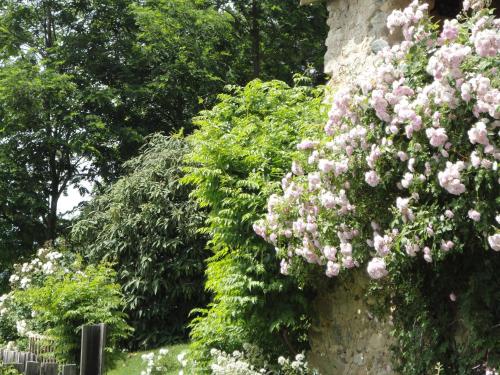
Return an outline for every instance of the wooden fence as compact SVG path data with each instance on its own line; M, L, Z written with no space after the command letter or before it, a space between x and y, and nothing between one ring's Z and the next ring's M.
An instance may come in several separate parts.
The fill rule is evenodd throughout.
M56 341L48 337L36 334L30 334L28 337L28 353L34 354L39 362L44 363L57 363L54 355Z
M55 342L42 336L34 335L29 338L28 352L22 352L5 349L0 349L0 359L4 366L11 366L18 370L21 374L28 375L77 375L77 364L57 364L53 354L55 346ZM87 325L82 327L81 344L80 375L104 375L104 351L106 339L106 327L103 323L96 325Z

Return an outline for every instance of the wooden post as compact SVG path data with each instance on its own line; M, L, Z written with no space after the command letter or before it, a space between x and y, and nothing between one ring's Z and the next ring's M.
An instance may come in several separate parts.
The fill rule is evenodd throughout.
M104 375L104 351L106 339L106 326L102 323L97 325L88 325L82 327L81 349L80 368L80 375Z
M7 350L3 352L3 361L5 364L16 363L17 361L17 354L15 351Z
M77 369L76 364L67 364L69 365L64 365L62 368L62 375L77 375Z
M25 364L28 359L28 353L26 352L22 352L18 353L18 363L21 363L24 367L25 365ZM24 369L23 370L24 372Z
M28 361L27 363L26 361L26 366L25 375L39 375L40 373L40 363L36 362Z
M43 363L41 366L41 370L40 375L58 375L58 365L55 363Z

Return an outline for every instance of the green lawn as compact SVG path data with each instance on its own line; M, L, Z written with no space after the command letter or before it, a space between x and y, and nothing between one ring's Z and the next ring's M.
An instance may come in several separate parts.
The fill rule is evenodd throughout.
M132 353L128 353L126 359L118 362L116 368L107 372L107 375L140 375L141 371L145 369L145 365L141 358L141 355L146 353L153 352L157 353L160 348L141 352ZM184 351L188 351L189 344L180 344L164 347L169 350L168 357L173 369L167 375L178 375L178 373L181 368L177 360L177 355Z

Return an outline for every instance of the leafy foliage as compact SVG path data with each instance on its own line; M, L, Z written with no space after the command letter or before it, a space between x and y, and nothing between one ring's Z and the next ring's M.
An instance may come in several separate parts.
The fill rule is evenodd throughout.
M328 31L326 10L325 6L300 6L296 0L214 0L218 7L231 15L231 21L234 37L231 54L235 61L232 65L232 69L238 71L241 77L238 83L246 83L252 78L259 78L263 80L279 79L291 84L295 73L308 74L318 83L323 83L323 59L326 52L324 42ZM291 55L290 51L296 51Z
M6 233L0 240L1 266L8 266L17 258L29 255L47 240L54 240L62 231L58 218L58 201L69 187L84 190L82 180L93 180L98 173L104 155L108 157L113 154L113 146L110 142L110 134L99 116L83 110L82 106L85 96L78 88L74 81L73 72L63 69L54 51L60 35L65 33L65 15L62 2L57 1L25 2L2 1L0 5L0 34L5 40L0 53L0 168L1 172L0 191L0 228Z
M500 317L499 302L499 283L494 274L500 265L500 260L497 254L484 254L476 250L477 262L467 262L461 254L457 254L436 265L436 269L430 270L426 264L400 265L387 283L377 287L377 294L387 296L383 303L389 303L399 306L393 313L394 331L398 344L393 347L401 374L427 374L429 369L438 363L442 366L444 374L484 374L485 370L483 363L498 368L500 357L500 333L497 327Z
M32 325L56 340L56 356L62 360L74 362L78 359L80 346L81 326L87 324L105 323L108 328L108 333L106 345L107 357L106 365L111 367L119 354L118 347L129 335L131 331L125 320L125 314L121 312L123 305L123 297L120 290L120 286L116 283L116 273L107 265L102 264L97 266L91 265L87 267L82 271L68 274L63 272L47 277L42 286L33 286L23 290L17 290L14 294L14 300L22 305L27 306L34 312Z
M7 365L3 365L1 361L0 362L0 375L18 375L21 373L11 366Z
M213 293L213 300L208 309L200 309L192 324L193 348L201 363L206 364L209 359L209 349L215 347L229 352L241 347L244 342L255 344L274 356L284 351L295 352L305 347L304 337L308 324L306 316L309 292L299 290L293 280L275 276L277 266L273 248L252 233L252 222L264 212L267 197L278 189L280 178L293 159L290 150L300 138L318 126L322 120L322 90L300 85L292 88L282 82L276 81L264 83L256 79L243 88L230 86L230 93L219 95L220 102L210 111L202 112L195 122L199 128L188 139L192 149L187 158L186 175L182 181L194 185L192 195L200 206L208 210L205 232L210 235L209 246L213 253L208 263L206 288ZM207 370L200 364L199 371Z
M204 247L206 239L196 232L203 222L205 216L189 198L190 187L180 184L182 160L188 148L181 136L168 137L158 134L151 137L139 156L128 161L124 166L127 173L90 202L73 228L72 238L84 256L94 263L103 260L113 262L118 273L118 278L125 296L126 310L136 331L131 345L149 346L174 340L187 334L185 327L190 309L204 305L206 296L203 290Z
M84 266L79 257L68 251L63 241L57 241L56 245L39 249L37 255L28 262L14 266L15 270L10 279L11 292L0 297L0 333L2 341L14 340L21 348L26 347L27 338L30 333L40 334L55 342L55 356L63 362L78 363L79 356L81 329L82 325L104 323L108 325L107 352L107 362L111 366L119 353L118 346L131 334L131 328L127 325L123 311L124 303L120 288L116 281L116 272L107 264Z
M98 117L82 113L79 108L80 94L68 75L60 73L48 66L34 65L29 62L19 60L12 63L4 64L0 70L0 118L2 125L0 151L1 180L0 185L2 208L0 215L0 223L6 227L6 236L1 240L2 256L12 257L12 252L22 253L21 249L25 248L32 249L33 245L42 244L45 240L54 239L59 232L56 221L58 200L68 187L73 186L79 187L83 178L92 179L97 172L91 163L101 157L97 144L106 139L106 131Z
M258 2L259 14L252 15L245 1L182 0L141 1L133 0L70 1L62 0L1 0L0 5L0 122L0 232L0 265L8 268L19 257L31 255L36 248L64 233L68 225L58 216L59 199L71 186L86 194L84 180L111 181L120 176L122 163L137 154L147 135L158 131L169 132L184 128L189 132L192 127L191 119L199 110L209 108L226 84L245 84L252 77L252 39L249 32L254 23L258 41L260 76L266 79L281 78L291 82L292 73L313 67L316 72L322 72L323 39L326 32L324 7L298 7L295 0Z

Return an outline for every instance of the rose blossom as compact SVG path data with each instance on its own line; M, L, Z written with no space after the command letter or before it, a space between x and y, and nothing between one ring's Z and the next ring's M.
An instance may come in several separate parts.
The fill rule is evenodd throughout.
M374 257L369 263L367 267L367 271L369 275L372 279L379 279L386 276L388 273L385 262L382 258Z
M333 161L325 159L320 159L318 163L318 169L323 172L326 173L327 173L333 170L335 165L335 164Z
M437 147L444 145L447 141L448 137L444 128L430 128L426 129L426 134L429 139L432 146Z
M445 215L448 219L452 219L454 217L454 213L450 210L449 209L445 211Z
M480 220L481 216L481 214L477 211L473 209L472 209L468 211L468 217L474 221L478 222Z
M375 249L380 256L386 256L390 251L390 247L392 243L392 239L391 237L387 235L381 236L377 234L374 237L373 244Z
M476 143L484 145L488 145L489 144L489 140L487 136L486 124L481 121L476 123L474 127L471 128L468 132L469 139L472 144L476 144Z
M380 178L379 177L375 171L372 170L365 173L365 180L367 184L373 187L377 186L380 182Z
M455 195L459 195L465 192L465 185L462 184L460 178L460 173L465 167L463 162L460 161L454 164L450 162L446 162L446 169L438 173L439 184L450 193Z
M444 40L453 41L457 38L458 34L458 21L455 19L451 20L446 20L444 21L443 30L441 34L441 38Z
M454 247L454 243L451 241L445 241L443 240L441 244L441 249L446 252L453 248Z
M496 251L500 251L500 233L497 233L488 237L488 242L491 248Z
M433 262L432 261L432 256L431 251L429 247L424 247L423 251L424 255L424 260L429 263Z
M485 57L492 57L496 56L499 52L500 48L500 35L497 31L490 29L486 29L477 33L474 37L474 44L476 51L480 56Z
M280 273L284 275L288 275L289 271L289 263L283 259L282 258L280 265Z
M319 143L319 142L305 139L307 140L304 140L298 144L297 145L297 149L300 150L306 150L315 148Z
M337 250L335 247L331 246L325 246L323 250L323 252L325 256L328 260L332 261L336 260L336 256Z
M333 277L338 275L340 271L340 265L331 261L328 261L327 265L326 274L329 277Z

